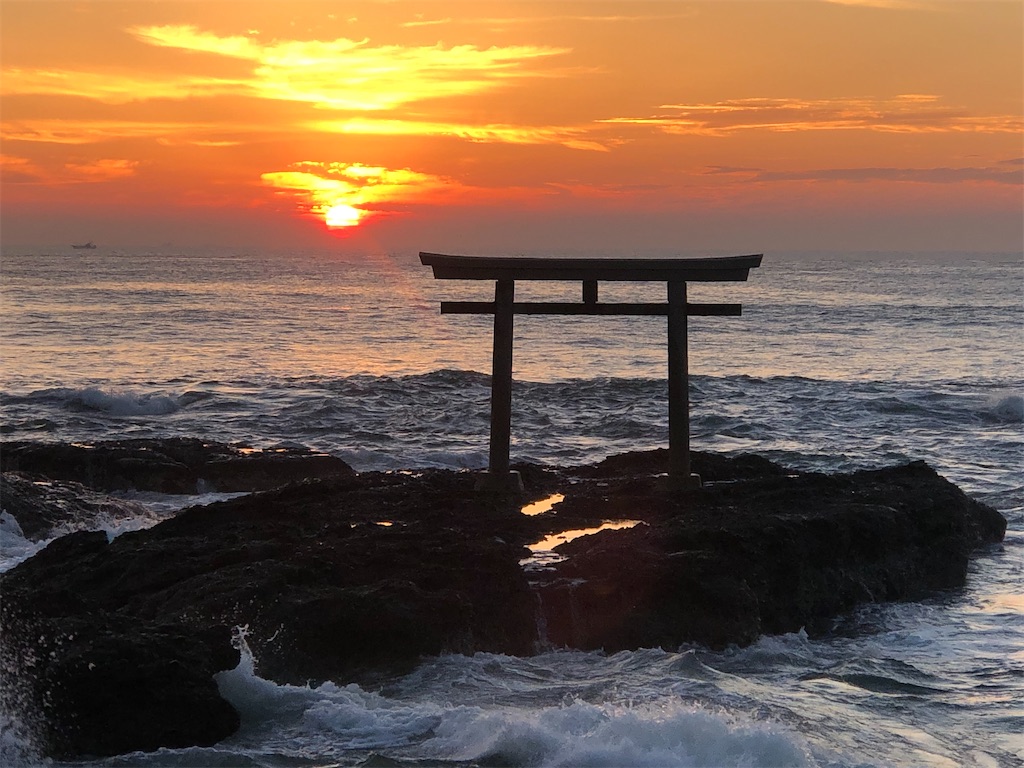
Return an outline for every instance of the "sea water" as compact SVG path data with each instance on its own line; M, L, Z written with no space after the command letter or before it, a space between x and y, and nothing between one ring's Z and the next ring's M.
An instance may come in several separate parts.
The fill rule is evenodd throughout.
M364 689L354 685L285 686L264 680L240 633L241 665L217 678L222 691L243 715L242 730L218 746L87 761L86 766L245 766L454 765L575 766L863 765L1014 766L1024 763L1024 271L1022 254L768 254L746 284L690 284L690 301L743 302L743 317L690 318L691 439L695 448L730 453L755 452L798 469L842 471L921 459L1010 520L1005 542L977 553L966 586L916 603L865 606L821 638L796 633L716 652L698 646L604 654L552 649L526 659L483 654L425 659L413 673ZM191 436L255 446L300 445L337 454L359 470L424 467L479 468L486 464L491 328L488 316L440 316L440 299L490 300L493 283L436 281L412 254L130 251L41 248L3 252L0 304L0 431L4 438L78 442L129 437ZM664 318L516 317L512 459L564 465L667 444ZM0 758L5 765L39 763L16 711L0 714ZM186 504L216 498L134 495L150 510L146 518L107 526L109 536L168 517ZM9 568L39 550L0 514L0 567ZM602 301L663 301L664 285L601 284ZM579 301L578 285L518 283L517 299Z

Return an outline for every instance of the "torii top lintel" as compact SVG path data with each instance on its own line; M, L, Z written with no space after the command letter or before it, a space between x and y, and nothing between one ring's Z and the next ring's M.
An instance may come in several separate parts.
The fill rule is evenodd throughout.
M651 259L647 258L592 258L496 257L449 255L420 252L421 264L432 267L434 277L440 279L517 280L650 281L676 282L743 281L747 280L750 269L760 266L762 255L692 258Z

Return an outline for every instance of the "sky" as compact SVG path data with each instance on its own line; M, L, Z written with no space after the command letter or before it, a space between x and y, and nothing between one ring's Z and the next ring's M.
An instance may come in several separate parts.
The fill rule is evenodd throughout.
M219 246L242 248L340 248L510 254L539 251L691 252L842 251L1020 251L1024 240L1024 3L914 0L643 2L477 0L473 2L242 0L98 2L2 0L0 7L0 241L4 248L92 240L104 247Z

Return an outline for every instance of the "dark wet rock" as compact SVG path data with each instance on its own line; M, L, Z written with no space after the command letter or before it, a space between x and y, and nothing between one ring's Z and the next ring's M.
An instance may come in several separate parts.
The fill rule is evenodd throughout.
M42 740L47 754L106 754L172 745L171 735L180 732L194 743L208 743L211 728L223 739L237 727L228 717L171 711L179 700L202 693L194 674L178 677L169 672L186 667L212 686L212 675L237 661L226 639L229 628L245 625L260 674L274 680L301 684L326 680L356 680L411 669L423 655L481 650L513 654L532 653L535 636L534 598L518 564L525 535L508 523L509 510L476 493L472 474L434 471L416 475L382 474L306 482L213 505L191 508L148 530L125 533L108 543L104 533L77 533L56 540L34 557L0 577L0 629L5 637L0 668L17 671L22 700L34 702L44 723ZM81 728L69 737L66 724L121 717L115 692L121 686L147 685L154 682L153 695L167 697L172 705L147 707L154 715L152 729L135 716L134 742L114 738L98 744L105 730ZM121 652L114 641L139 647L138 654L124 653L128 667L157 654L136 680L109 675L90 695L78 658L94 661ZM191 644L179 643L182 652L207 654L203 665L166 653L178 638L192 638ZM75 640L43 641L67 626ZM220 633L223 649L212 648L211 629ZM133 693L122 700L132 707L143 706ZM30 668L22 662L29 656L37 662Z
M701 489L675 492L658 472L658 454L642 454L576 470L520 467L531 499L557 489L566 497L550 511L531 518L476 489L474 474L447 471L347 474L306 481L183 512L151 529L124 534L108 543L103 533L66 536L1 577L4 670L23 670L14 688L41 713L49 754L110 754L162 744L205 743L230 735L236 721L211 698L210 677L238 660L227 639L231 628L244 625L261 676L284 683L367 681L410 669L421 657L445 652L530 654L543 644L606 649L752 642L762 632L820 631L837 615L863 601L909 599L963 583L968 557L975 547L1001 539L1006 523L996 511L974 502L923 464L837 476L792 473L757 458L698 457L694 468L717 480ZM552 570L528 573L520 565L528 544L548 533L621 518L645 521L642 526L583 537L559 548L567 559ZM104 729L73 726L119 717L117 690L153 684L162 699L149 702L127 693L123 700L139 712L129 733L98 742ZM101 666L110 671L102 686L89 687L87 676ZM119 668L108 662L116 656L131 660ZM195 697L195 712L178 704ZM61 631L75 635L50 643ZM179 678L180 666L197 673Z
M753 454L743 454L732 456L695 451L691 453L691 470L705 482L731 481L753 479L761 477L777 477L786 475L789 470L763 457ZM669 466L669 453L666 448L614 455L594 465L578 468L573 471L578 476L591 478L640 477L667 473Z
M38 475L29 475L18 472L4 472L0 478L0 510L14 517L26 539L41 541L75 528L96 528L119 521L150 518L148 510L140 504L94 491L78 483L57 481Z
M240 723L237 711L220 696L213 674L238 664L238 653L231 647L228 627L207 625L201 631L138 621L127 612L104 610L78 592L73 581L63 577L70 562L86 565L103 556L109 544L103 532L77 532L57 540L34 558L34 569L4 575L0 619L4 640L0 647L0 666L6 706L18 710L20 727L31 728L30 736L42 753L59 758L112 755L139 750L211 745L236 731Z
M0 467L5 471L18 471L38 474L57 480L77 482L100 491L151 491L172 494L193 494L203 492L250 492L270 489L291 482L309 478L353 475L354 471L342 459L300 448L286 447L260 450L190 438L131 439L83 444L73 444L11 441L0 444Z
M578 506L601 518L620 517L629 510L648 523L623 531L608 531L578 539L556 548L569 559L557 565L542 590L550 642L577 648L615 650L650 645L674 648L687 641L716 647L750 643L763 633L828 630L836 617L859 603L916 599L939 590L963 586L972 550L1003 538L1007 521L995 510L971 499L921 461L901 467L839 475L807 474L765 477L670 495L649 484L646 495L630 480L591 486L561 503L568 515Z

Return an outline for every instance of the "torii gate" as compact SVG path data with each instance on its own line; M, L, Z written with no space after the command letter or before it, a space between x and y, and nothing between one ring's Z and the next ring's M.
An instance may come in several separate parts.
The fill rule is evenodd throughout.
M513 315L605 315L668 316L669 479L682 486L699 486L701 480L690 472L689 391L687 334L688 316L740 316L743 310L741 304L691 304L686 299L686 282L747 281L749 270L760 266L762 255L661 259L610 258L487 257L448 255L420 252L421 263L432 268L435 279L495 280L494 302L441 301L441 314L494 314L489 461L487 487L507 491L522 490L518 474L510 472L510 461ZM667 282L667 303L602 303L598 301L598 281ZM582 281L582 302L514 302L515 280Z

